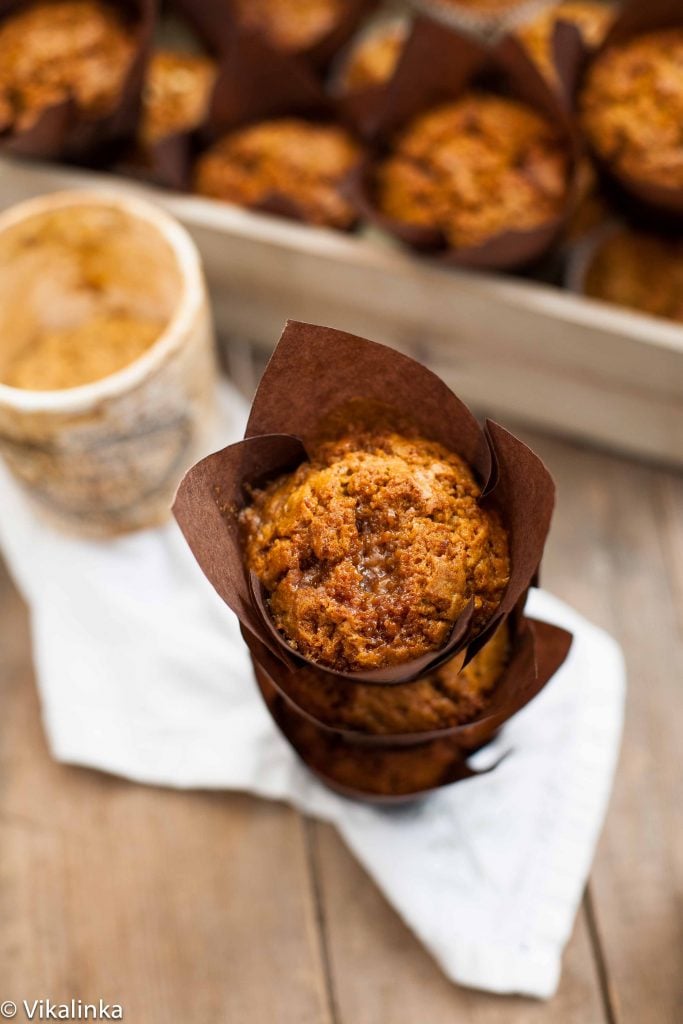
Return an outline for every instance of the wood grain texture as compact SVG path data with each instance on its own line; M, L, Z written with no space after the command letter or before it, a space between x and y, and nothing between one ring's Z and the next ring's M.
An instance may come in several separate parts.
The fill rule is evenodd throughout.
M172 1021L331 1024L679 1024L683 1017L681 893L683 889L683 767L679 734L682 715L683 480L671 474L553 440L529 436L559 482L558 510L545 564L544 584L619 637L628 658L630 685L624 746L615 793L592 875L590 903L581 911L566 954L560 994L547 1004L483 995L450 985L328 826L305 822L291 810L244 797L170 792L134 786L97 774L51 763L39 725L39 711L29 664L29 642L25 612L5 575L0 581L0 996L103 997L122 1001L133 1024Z

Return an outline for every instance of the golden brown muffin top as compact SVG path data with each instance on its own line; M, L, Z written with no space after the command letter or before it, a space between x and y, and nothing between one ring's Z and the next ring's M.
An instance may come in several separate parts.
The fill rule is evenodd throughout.
M551 123L520 102L472 90L456 101L447 103L415 118L395 141L392 154L379 168L376 180L378 206L387 216L408 224L441 230L452 247L475 245L502 231L532 229L560 215L567 195L569 162L566 148Z
M164 323L134 317L123 313L108 312L91 317L82 323L68 328L41 329L13 357L1 379L2 383L18 388L43 391L78 387L101 379L123 369L137 359L157 340L164 328Z
M195 190L201 194L247 206L257 206L274 193L287 197L301 209L305 219L311 223L343 228L350 227L356 219L355 208L341 195L340 182L358 164L361 154L360 148L350 135L339 126L316 124L292 118L262 122L234 132L224 137L197 161L195 176Z
M288 675L287 690L293 701L318 720L329 726L378 735L392 735L426 732L468 723L484 711L509 659L509 628L505 622L488 643L465 668L461 669L464 653L455 657L428 676L411 683L388 686L363 685L305 669Z
M272 43L280 49L288 51L300 51L313 46L335 29L344 12L344 0L233 0L240 23L245 27L259 31Z
M674 28L645 34L612 46L597 58L589 70L580 99L583 126L596 152L619 172L640 180L664 187L683 188L683 29Z
M586 295L683 323L683 242L637 233L624 228L608 236L598 247L590 262L585 279Z
M556 77L552 47L553 32L558 22L569 22L577 27L585 43L592 48L597 48L604 40L616 17L616 11L613 5L597 0L564 0L566 1L543 9L518 29L517 33L541 71L553 83Z
M311 461L256 492L242 514L247 564L264 586L274 623L292 648L321 666L343 671L370 670L399 665L444 646L455 622L472 600L474 604L473 630L480 630L495 613L509 580L508 537L497 515L479 503L480 489L467 463L437 443L384 432L351 435L322 445Z
M392 76L398 63L408 32L408 22L395 22L380 26L356 42L349 54L341 76L340 85L342 93L350 93L385 84Z
M31 126L45 107L73 97L81 109L91 116L99 116L110 112L115 107L134 56L134 40L115 10L107 5L90 0L56 0L33 4L4 20L0 25L0 130L15 126L19 131Z
M506 12L522 5L527 0L433 0L433 5L444 8L451 8L456 9L461 8L478 12L491 13Z
M145 143L152 143L169 135L194 129L203 122L207 114L211 91L216 78L216 66L213 60L204 56L160 50L153 53L148 69L144 93L140 136Z

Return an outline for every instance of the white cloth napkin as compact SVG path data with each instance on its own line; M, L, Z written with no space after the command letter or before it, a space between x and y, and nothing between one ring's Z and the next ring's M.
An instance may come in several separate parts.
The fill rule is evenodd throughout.
M309 775L274 727L257 692L236 621L201 574L175 524L102 543L61 535L42 521L0 463L0 544L15 579L30 608L36 670L49 744L57 760L104 770L139 782L182 787L237 789L290 802L305 812L333 822L388 899L454 982L495 992L550 997L558 985L561 957L582 893L606 807L619 746L625 673L619 648L610 637L546 592L532 593L529 613L572 630L576 637L569 659L543 693L508 724L496 743L476 756L480 767L512 751L493 773L457 784L405 809L383 810L349 802L328 791ZM219 447L241 436L244 404L225 386Z

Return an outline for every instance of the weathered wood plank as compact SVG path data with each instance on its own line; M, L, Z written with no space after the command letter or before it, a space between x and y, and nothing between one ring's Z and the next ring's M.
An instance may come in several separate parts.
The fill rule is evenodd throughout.
M0 589L0 848L0 998L105 999L123 1004L127 1020L155 1024L182 1021L191 1024L212 1020L247 1021L254 1024L331 1024L302 820L286 807L238 796L165 791L139 787L92 772L58 766L50 761L40 729L37 699L28 665L29 647L24 613L4 578Z

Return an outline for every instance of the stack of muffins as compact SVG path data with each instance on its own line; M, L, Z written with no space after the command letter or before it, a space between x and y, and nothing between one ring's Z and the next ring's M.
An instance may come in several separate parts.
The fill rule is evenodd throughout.
M554 487L545 467L524 445L494 423L484 433L466 408L428 371L390 349L328 329L289 324L254 399L246 440L202 461L181 484L174 511L196 558L219 593L239 616L261 690L272 715L298 754L326 783L348 794L379 799L406 799L473 774L467 758L538 692L566 656L569 638L561 631L525 619L522 608L538 568L552 513ZM385 381L391 381L389 405Z
M563 0L529 3L512 0L418 0L385 10L379 0L173 0L171 5L187 22L187 50L152 49L155 0L18 0L0 14L0 149L105 167L218 200L336 230L353 231L368 223L412 249L442 261L489 270L522 271L561 283L581 281L589 295L680 320L679 304L632 285L655 251L663 290L673 295L678 287L683 216L683 145L679 131L683 110L683 12L677 0L643 4L636 0ZM466 31L480 18L506 29L503 39ZM585 264L588 241L600 271L578 274L574 263ZM617 219L621 244L604 226Z

